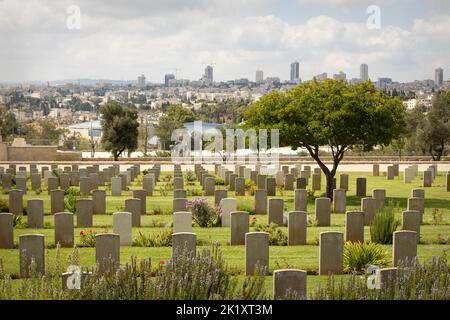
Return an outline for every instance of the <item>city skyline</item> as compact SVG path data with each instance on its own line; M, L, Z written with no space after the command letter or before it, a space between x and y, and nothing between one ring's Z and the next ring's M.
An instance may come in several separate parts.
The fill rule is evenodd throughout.
M137 75L145 74L147 83L162 83L166 74L176 73L177 79L199 80L205 67L214 61L214 80L218 82L242 78L255 79L255 70L263 70L266 77L278 77L282 80L290 80L289 63L300 61L300 79L306 80L325 72L331 75L344 71L348 79L359 78L359 66L364 63L369 64L371 80L386 77L402 82L435 78L435 69L440 68L446 70L450 70L448 31L450 27L450 7L448 1L389 0L380 2L381 28L372 30L367 27L369 1L339 0L296 0L282 1L278 0L210 1L153 1L149 3L138 1L123 2L98 0L58 1L38 0L31 2L5 0L0 3L0 31L2 35L2 46L7 49L0 52L0 83L13 82L50 81L79 78L129 80L136 79ZM67 26L69 5L76 5L80 10L80 29L70 30Z
M209 84L217 82L223 82L246 79L248 81L260 84L266 81L271 82L273 78L278 78L281 82L296 83L312 80L322 81L326 79L331 79L348 81L355 80L367 81L369 80L373 82L389 80L395 82L400 82L388 76L374 78L369 75L369 67L366 63L359 66L359 76L351 77L341 70L333 75L329 76L327 71L313 76L311 79L302 79L300 71L300 63L296 61L289 64L290 77L281 81L280 77L274 76L265 76L264 70L260 68L255 71L254 81L249 78L235 78L218 81L214 80L215 69L211 65L207 65L202 75L199 79L185 79L177 78L174 74L166 73L161 81L146 81L146 74L140 74L134 79L126 79L122 80L116 79L96 78L60 79L42 81L44 80L22 81L12 81L0 82L0 84L22 84L39 82L43 83L86 80L97 81L105 80L106 81L119 81L135 83L139 87L144 87L150 84L164 84L166 87L170 85L170 80L176 80L199 81ZM445 75L445 70L439 67L434 70L434 78L430 77L425 79L415 79L411 81L403 82L406 83L416 81L433 80L437 86L442 86L446 80Z

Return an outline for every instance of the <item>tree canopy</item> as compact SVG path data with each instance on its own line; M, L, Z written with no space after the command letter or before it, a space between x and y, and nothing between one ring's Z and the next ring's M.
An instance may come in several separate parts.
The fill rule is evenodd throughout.
M347 85L342 81L329 79L323 82L310 81L302 84L286 92L272 92L250 106L245 113L246 126L251 128L280 129L280 144L291 147L295 150L300 147L306 148L311 156L318 164L327 177L327 196L331 198L334 187L333 179L338 166L346 151L359 145L366 152L378 145L387 145L402 133L405 125L404 116L404 107L398 99L389 97L374 88L370 82L366 82L355 85ZM327 167L321 158L320 147L327 147L331 149L333 160L333 165L331 169Z
M8 135L14 134L17 132L18 126L15 116L11 111L7 110L4 106L0 106L0 133L3 139L6 139Z
M406 137L408 140L408 150L424 154L428 153L435 161L439 161L442 156L446 154L446 148L450 141L450 92L443 92L434 98L431 108L428 110L419 105L411 111L407 116L407 128Z
M116 102L112 102L101 107L100 112L102 116L101 122L103 134L101 141L105 150L110 151L113 155L116 162L120 156L126 149L130 153L138 148L138 127L139 127L137 110L125 107Z
M161 117L158 124L155 128L155 132L161 142L163 150L168 150L170 145L171 140L171 136L173 131L182 127L184 123L194 121L195 117L192 111L180 105L170 105L168 109L166 114Z

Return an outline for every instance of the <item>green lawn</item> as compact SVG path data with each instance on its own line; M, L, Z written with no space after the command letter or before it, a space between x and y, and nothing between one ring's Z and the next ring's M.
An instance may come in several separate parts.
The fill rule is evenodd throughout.
M421 243L418 247L418 258L423 261L442 254L450 249L450 193L445 191L445 177L442 172L436 179L432 188L426 188L424 224L421 229ZM344 231L344 214L332 214L330 227L322 227L308 226L307 246L270 246L270 275L275 269L286 268L293 268L307 270L311 274L308 278L308 288L313 289L321 282L326 281L327 277L314 276L318 269L318 259L319 248L317 244L320 232L332 230L337 231ZM387 201L395 201L403 211L412 188L421 188L421 181L418 177L410 184L404 184L402 176L392 181L387 181L385 176L373 177L368 173L344 172L349 174L349 185L350 189L347 194L347 210L360 209L360 197L355 197L356 177L367 177L367 196L371 196L371 190L377 188L385 188L387 192ZM162 192L158 189L164 189L165 182L159 182L153 197L147 197L147 215L142 216L142 228L133 228L133 238L140 232L147 234L157 232L171 223L172 191ZM243 246L229 246L229 228L202 228L194 227L197 238L203 246L217 242L221 244L223 255L227 263L236 274L242 277L244 271L245 255ZM16 228L14 236L17 243L19 235L34 233L44 234L50 263L55 260L56 252L54 241L53 218L50 214L50 199L45 189L41 194L37 195L29 190L24 197L24 205L28 199L39 198L44 200L45 220L46 229L36 229ZM98 233L112 231L112 213L123 209L125 199L132 197L132 190L140 188L142 178L140 176L121 197L111 197L109 187L103 187L107 192L107 215L94 215L94 226L92 230ZM121 264L129 261L132 255L140 259L146 259L150 257L155 267L160 261L170 259L172 252L170 248L121 247ZM19 271L19 254L17 249L10 250L0 249L0 257L3 262L4 271L16 278ZM80 257L82 266L93 266L95 262L94 248L80 248ZM285 206L287 211L293 210L294 191L277 191L277 197L285 198ZM254 207L254 198L250 196L238 197L238 207ZM73 249L60 249L61 257L64 263ZM313 215L314 211L314 199L310 198L308 206L308 214ZM438 225L433 217L433 211L442 214L442 220ZM266 285L267 290L271 290L272 284L272 276L267 276ZM267 215L255 216L257 222L267 222ZM199 185L189 186L185 184L185 189L199 190ZM79 233L81 229L75 228L76 243L79 244ZM369 227L365 228L365 238L370 239ZM8 199L8 194L1 194L0 199ZM391 246L387 245L385 250L391 254ZM325 187L325 180L323 176L322 187L322 193ZM214 202L213 197L208 197L210 203ZM162 173L161 179L165 177L168 173ZM229 196L234 196L234 192L229 192ZM160 211L164 214L153 214ZM316 197L321 194L316 191ZM198 197L187 197L191 199Z

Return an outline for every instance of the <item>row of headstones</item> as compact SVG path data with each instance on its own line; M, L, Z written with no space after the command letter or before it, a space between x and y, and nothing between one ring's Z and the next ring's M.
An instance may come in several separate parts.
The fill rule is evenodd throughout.
M343 232L321 232L319 243L319 275L343 274L343 251L344 245ZM269 269L269 234L265 232L247 232L245 236L245 274L249 276L257 272L268 275ZM20 277L30 277L30 265L34 262L36 268L35 273L43 275L45 271L45 242L44 235L37 234L33 235L19 235L19 249L21 253L19 257ZM120 263L120 234L113 233L96 235L96 261L99 267L99 273L104 270L106 263L112 263L118 267ZM394 232L392 256L393 266L397 267L402 261L411 261L417 257L417 232L405 230ZM172 252L173 258L180 254L196 254L197 237L195 233L182 232L173 234L173 243Z
M226 209L222 213L222 227L230 227L231 231L230 236L230 245L242 245L244 240L245 233L249 232L249 213L236 211L236 204L234 199L224 199L222 203ZM288 230L288 245L305 245L307 237L307 211L293 211L288 213L286 217ZM369 225L366 212L360 211L350 211L346 213L345 225L346 241L364 242L364 226ZM408 210L403 212L403 230L415 231L420 236L420 228L422 221L422 213L416 210ZM173 215L173 224L174 232L192 232L192 214L189 212L175 212ZM284 214L281 206L277 203L277 209L273 209L269 208L268 222L283 225ZM323 224L324 216L323 211L328 211L322 206L322 216L318 215L319 210L316 211L316 219L322 223L321 225L330 226L329 205L328 212L327 223Z
M365 213L365 220L368 226L372 221L376 212L380 211L385 206L386 193L386 189L374 189L372 192L372 197L368 198L368 197L361 198L361 211ZM423 214L424 212L425 193L424 189L412 189L410 198L408 198L408 210L416 210ZM333 192L333 213L346 213L346 193L344 189L335 189ZM319 217L321 214L317 212L318 208L324 208L319 211L324 210L326 218L330 209L331 200L328 198L321 197L323 198L316 198L316 213ZM306 206L307 200L304 198L308 195L305 190L296 190L294 197L294 205L298 205L302 209Z
M48 166L43 166L40 174L35 165L30 165L30 174L31 190L36 191L42 188L42 179L49 192L55 189L65 190L72 186L79 186L81 194L87 195L93 190L105 185L105 183L111 182L112 177L120 176L124 181L122 187L126 190L127 185L135 179L140 173L140 165L136 164L127 169L125 172L120 172L120 166L116 165L110 166L100 170L98 165L89 166L85 168L80 168L76 164L64 167L64 171L61 171L57 165L52 165L51 171ZM26 167L19 167L19 170L16 174L15 165L10 165L6 173L1 173L1 183L4 190L9 190L13 187L13 178L16 184L16 188L26 193L27 189L27 174Z
M380 211L385 205L386 189L373 189L371 198L366 198L366 178L357 178L357 194L365 198L361 198L361 210L364 214L364 225L370 225L376 213ZM269 193L267 190L259 189L255 191L255 214L268 214L268 223L272 222L280 225L284 225L284 200L273 198L268 200ZM228 194L227 190L214 190L215 206L219 205L222 212L222 226L229 227L229 216L232 211L236 211L236 200L232 198L227 198ZM315 199L315 212L316 220L319 226L330 226L331 199L323 197ZM425 193L423 189L412 189L412 197L408 199L407 211L419 211L423 216L424 210ZM346 189L335 189L333 194L334 198L333 203L333 213L346 213ZM306 189L296 189L294 192L294 211L307 211L308 193ZM173 212L182 212L186 211L187 202L185 189L174 190L173 208ZM341 187L348 187L348 175L342 173L341 178ZM342 181L347 182L343 184Z
M423 187L431 187L435 180L438 174L438 169L436 164L429 166L423 173ZM450 191L450 168L446 176L446 191Z
M311 176L311 166L304 166L303 171L301 170L302 166L298 164L291 168L288 166L284 166L273 175L270 175L267 166L256 165L254 170L243 165L236 165L234 170L229 170L225 167L217 164L215 166L215 174L222 179L229 188L230 191L235 191L237 195L245 195L245 180L252 180L256 185L258 189L263 189L267 190L270 196L275 196L277 186L282 187L286 190L294 190L295 185L299 188L306 188L307 185ZM320 185L321 173L320 168L315 168L313 175L312 173L314 187L317 187L317 181Z
M433 164L423 171L423 187L431 187L436 178L438 174L438 164ZM407 184L412 183L412 182L418 174L418 165L414 164L409 166L405 168L404 173L404 183ZM388 180L393 180L397 176L399 176L399 164L388 165L386 174ZM379 176L380 172L379 164L373 164L373 176ZM449 192L450 190L450 168L446 176L446 191Z
M128 173L123 173L116 177L111 178L111 192L112 196L122 196L122 191L126 191L129 185L134 181L137 176L138 175L134 176ZM145 190L148 196L153 196L154 189L160 176L161 168L160 164L156 164L150 169L148 171L143 177L142 184L142 189Z
M129 199L125 201L125 212L117 212L113 214L113 232L121 235L121 245L126 246L131 246L132 242L132 227L140 227L141 224L140 217L142 213L141 201L138 199ZM63 247L74 247L74 214L62 211L54 214L54 225L55 245L59 243ZM6 248L10 249L14 247L13 239L14 231L13 225L14 219L14 214L10 213L0 213L0 248ZM77 200L77 227L92 227L92 206L84 200ZM27 217L30 227L43 228L43 219L42 200L29 200L34 201L33 205L38 204L31 214ZM37 207L40 209L36 210Z
M92 190L92 199L83 198L75 200L75 212L77 216L77 227L92 227L94 214L106 214L106 194L104 190ZM140 227L141 223L141 215L147 214L147 190L133 190L133 198L125 199L125 211L132 213L133 219L133 226ZM27 204L28 228L44 228L44 201L41 199L28 199ZM20 190L11 190L9 194L9 213L16 215L23 215L23 192ZM51 209L51 213L54 214L65 211L64 191L60 190L52 190L50 194Z
M315 168L312 175L310 166L304 166L304 170L301 172L301 165L297 165L291 169L289 166L282 166L282 171L278 171L275 175L275 177L271 177L252 170L244 166L236 166L235 173L219 165L216 165L216 174L224 180L226 185L230 186L229 191L236 191L237 196L245 195L245 180L250 179L255 183L258 189L267 191L268 196L276 196L276 186L283 186L285 190L305 189L308 184L311 177L311 187L313 191L320 191L322 188L322 172L320 168ZM366 190L367 182L366 178L356 178L356 195L362 197L366 197ZM340 174L340 184L339 189L349 190L349 174ZM336 179L333 184L336 185ZM294 187L294 180L296 184Z

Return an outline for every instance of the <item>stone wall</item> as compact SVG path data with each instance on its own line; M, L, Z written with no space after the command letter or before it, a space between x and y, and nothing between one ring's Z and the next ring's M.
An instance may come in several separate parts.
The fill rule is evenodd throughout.
M21 147L7 146L5 152L2 147L3 144L0 144L0 161L82 161L81 152L58 152L56 146L23 146ZM6 154L6 159L4 159L3 153L7 153Z
M0 142L0 161L7 161L8 159L8 154L7 145L4 143ZM1 136L0 138L1 140Z

